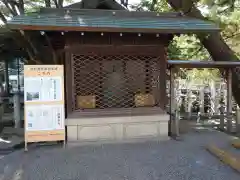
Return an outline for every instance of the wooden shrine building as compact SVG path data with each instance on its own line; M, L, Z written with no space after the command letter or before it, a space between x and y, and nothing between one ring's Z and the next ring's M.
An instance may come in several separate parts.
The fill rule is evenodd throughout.
M126 10L119 4L112 0L99 1L95 0L83 0L83 1L61 9L45 8L36 13L14 17L8 24L13 30L20 30L31 33L36 32L39 34L43 31L48 35L53 47L58 52L63 52L62 61L57 62L64 64L65 70L66 108L66 119L67 137L68 141L93 141L97 140L118 141L129 140L141 138L149 138L168 139L168 125L170 118L166 111L167 98L166 87L167 55L167 48L174 35L186 34L202 33L206 35L218 31L220 29L210 22L182 16L178 13L135 12Z

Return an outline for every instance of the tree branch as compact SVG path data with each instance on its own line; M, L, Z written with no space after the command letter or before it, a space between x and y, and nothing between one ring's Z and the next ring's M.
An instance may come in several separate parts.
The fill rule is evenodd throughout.
M33 52L29 49L25 43L24 39L25 41L25 37L21 32L18 34L16 34L21 36L20 37L19 36L18 36L14 38L13 38L16 43L19 47L23 47L24 45L24 48L23 48L26 52L28 55L30 59L30 61L31 61L37 64L41 64L41 62L36 60L36 59ZM19 38L22 37L24 40L21 40L21 38Z
M50 8L51 7L51 3L50 0L44 0L45 2L45 6Z
M128 4L128 0L121 0L120 3L125 7L126 7L130 4Z
M57 58L56 53L49 38L47 34L45 33L44 35L49 47L50 47L52 51L53 59L54 63L57 64Z
M59 7L57 0L53 0L56 7L56 8L60 8Z
M13 16L16 16L18 14L14 12L7 1L8 0L1 0L6 7Z
M24 31L21 30L19 31L22 36L23 38L24 36L24 39L28 42L34 53L34 54L38 54L38 51L37 50L30 39L24 32Z
M16 7L17 3L12 0L10 0L9 3L13 12L14 12L14 15L18 15L18 13Z
M178 12L182 12L184 15L191 16L196 18L205 20L206 18L200 13L199 9L195 8L194 0L167 0L168 4L176 11Z
M224 40L227 40L236 36L240 35L239 31L238 33L233 34L224 38Z
M25 48L26 51L31 61L37 64L41 64L41 62L36 60L35 60L34 56L28 48Z
M201 51L203 50L204 46L202 45L201 44L200 48L195 51L193 55L192 53L191 59L193 57Z
M230 7L233 6L234 8L235 0L225 0L215 3L214 4L218 6L222 6L229 5Z
M23 0L19 0L18 5L18 7L20 14L24 14L24 1Z
M61 8L63 7L63 0L58 0L58 7Z
M23 48L28 55L31 61L35 63L40 64L41 62L36 60L36 56L37 58L39 54L32 41L24 32L20 30L15 32L17 32L17 37L13 38L15 42L19 47L23 47ZM10 14L14 16L20 14L18 13L23 14L24 12L24 0L17 0L19 1L13 0L0 0L5 6L5 7ZM6 18L4 13L0 11L0 18L6 25L7 21L7 18ZM6 28L8 28L7 25Z
M6 24L7 23L7 19L6 18L2 12L0 12L0 19Z
M152 0L152 2L150 6L150 11L154 11L155 7L156 3L157 5L157 0Z

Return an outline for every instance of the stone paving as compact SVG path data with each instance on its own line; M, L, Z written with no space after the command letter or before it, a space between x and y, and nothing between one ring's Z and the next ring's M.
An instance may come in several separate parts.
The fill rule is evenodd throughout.
M92 146L70 146L65 149L56 146L38 147L30 147L29 152L17 151L6 156L0 159L0 180L182 180L223 180L227 179L232 180L240 180L240 174L221 162L205 150L205 146L211 142L221 147L225 147L229 146L229 137L223 133L217 132L202 131L200 132L192 132L183 136L183 141L176 141L172 140L164 142L150 142L131 144L115 144Z
M17 128L5 127L0 134L0 155L4 154L8 154L16 149L18 149L24 146L24 129L22 128Z

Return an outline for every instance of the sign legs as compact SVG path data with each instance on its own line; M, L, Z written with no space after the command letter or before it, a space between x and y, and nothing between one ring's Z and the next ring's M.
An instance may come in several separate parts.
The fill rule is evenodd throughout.
M26 153L28 151L27 142L28 141L25 141L25 145L24 150Z

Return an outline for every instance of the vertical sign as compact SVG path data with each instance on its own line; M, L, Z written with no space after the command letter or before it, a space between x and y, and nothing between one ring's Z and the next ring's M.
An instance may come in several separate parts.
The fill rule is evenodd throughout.
M27 142L56 141L65 140L65 127L64 122L65 118L64 109L64 88L63 65L24 65L24 93L25 115L25 148L27 151Z

